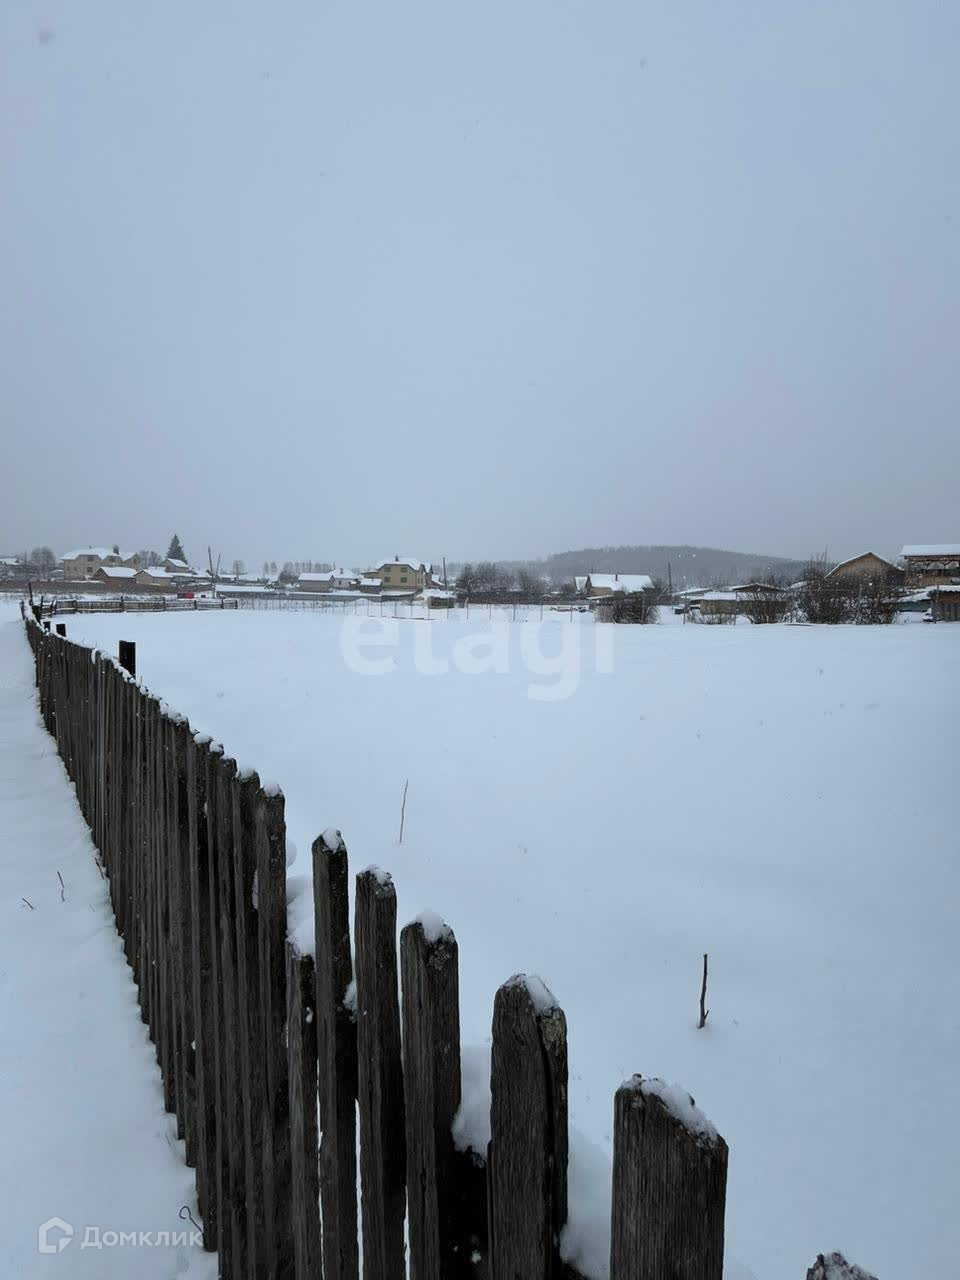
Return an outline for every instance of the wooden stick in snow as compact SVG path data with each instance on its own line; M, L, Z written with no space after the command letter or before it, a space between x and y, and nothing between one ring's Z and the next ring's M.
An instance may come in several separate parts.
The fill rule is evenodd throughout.
M705 1025L706 1020L709 1012L705 1007L705 1001L707 984L708 966L708 953L703 953L703 968L702 983L700 997L700 1017L698 1025L698 1029L702 1029Z
M404 785L402 800L400 828L398 844L402 844L405 816L405 806L409 781L407 778Z

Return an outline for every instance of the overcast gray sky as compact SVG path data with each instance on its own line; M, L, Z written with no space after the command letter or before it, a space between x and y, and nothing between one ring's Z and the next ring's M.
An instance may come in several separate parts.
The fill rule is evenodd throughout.
M914 0L663 0L503 0L383 3L78 0L9 0L0 6L0 470L0 554L38 543L158 546L176 529L195 560L210 542L227 557L366 561L382 554L521 557L590 544L690 542L797 556L827 545L837 555L960 538L960 4Z

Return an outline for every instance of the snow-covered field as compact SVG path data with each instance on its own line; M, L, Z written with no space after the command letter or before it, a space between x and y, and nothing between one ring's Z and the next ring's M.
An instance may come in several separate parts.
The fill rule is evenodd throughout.
M659 1075L687 1087L729 1142L728 1275L798 1280L819 1251L837 1248L884 1279L953 1274L960 1247L955 1205L960 1008L956 779L960 626L847 627L608 627L578 622L348 621L304 612L67 617L68 635L115 652L119 638L137 641L138 672L149 687L285 791L289 834L300 852L290 877L309 875L310 841L328 825L341 827L355 869L377 862L395 875L402 923L428 907L447 918L459 938L464 1045L487 1042L495 988L515 971L538 972L556 993L570 1024L571 1124L596 1145L580 1142L572 1183L586 1249L580 1261L598 1273L590 1213L605 1196L614 1089L629 1074ZM696 1031L701 957L710 952L709 1021ZM401 797L408 779L404 841L398 846Z

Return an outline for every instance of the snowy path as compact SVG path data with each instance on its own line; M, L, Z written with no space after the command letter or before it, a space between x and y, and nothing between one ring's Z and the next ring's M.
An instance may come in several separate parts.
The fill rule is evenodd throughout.
M19 621L0 620L0 1044L0 1114L3 1118L3 1158L0 1179L0 1273L21 1280L48 1277L213 1278L216 1259L194 1245L155 1244L159 1232L193 1231L177 1217L182 1204L194 1205L193 1172L186 1167L172 1118L163 1111L160 1072L136 1003L136 991L114 926L105 884L95 866L93 845L54 746L41 724L35 702L30 655ZM74 1234L59 1253L39 1253L38 1227L55 1216L70 1224ZM105 1232L148 1232L151 1243L82 1247L87 1226ZM48 1237L53 1247L66 1236L55 1227Z

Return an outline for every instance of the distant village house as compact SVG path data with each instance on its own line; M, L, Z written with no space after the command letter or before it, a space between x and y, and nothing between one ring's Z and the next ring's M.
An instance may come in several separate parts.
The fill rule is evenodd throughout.
M117 545L112 548L94 547L75 550L65 554L61 559L65 580L80 581L92 579L102 566L120 566L137 570L140 566L140 558L137 553L121 551Z
M363 576L380 580L382 591L403 591L418 592L429 588L442 587L441 583L435 580L431 565L416 558L403 558L396 556L392 559L381 560Z
M837 564L826 576L827 580L854 577L877 579L888 576L902 576L902 570L892 562L871 551L867 551Z
M904 563L908 587L916 588L931 586L950 585L960 581L960 543L948 544L929 544L907 545L902 548L901 557Z
M628 594L643 592L653 588L652 578L644 574L613 574L591 573L586 577L584 591L588 598L603 598L620 592Z
M303 573L299 575L298 586L301 591L328 593L335 590L359 590L361 575L351 570L347 570L341 567L328 572L314 573Z

